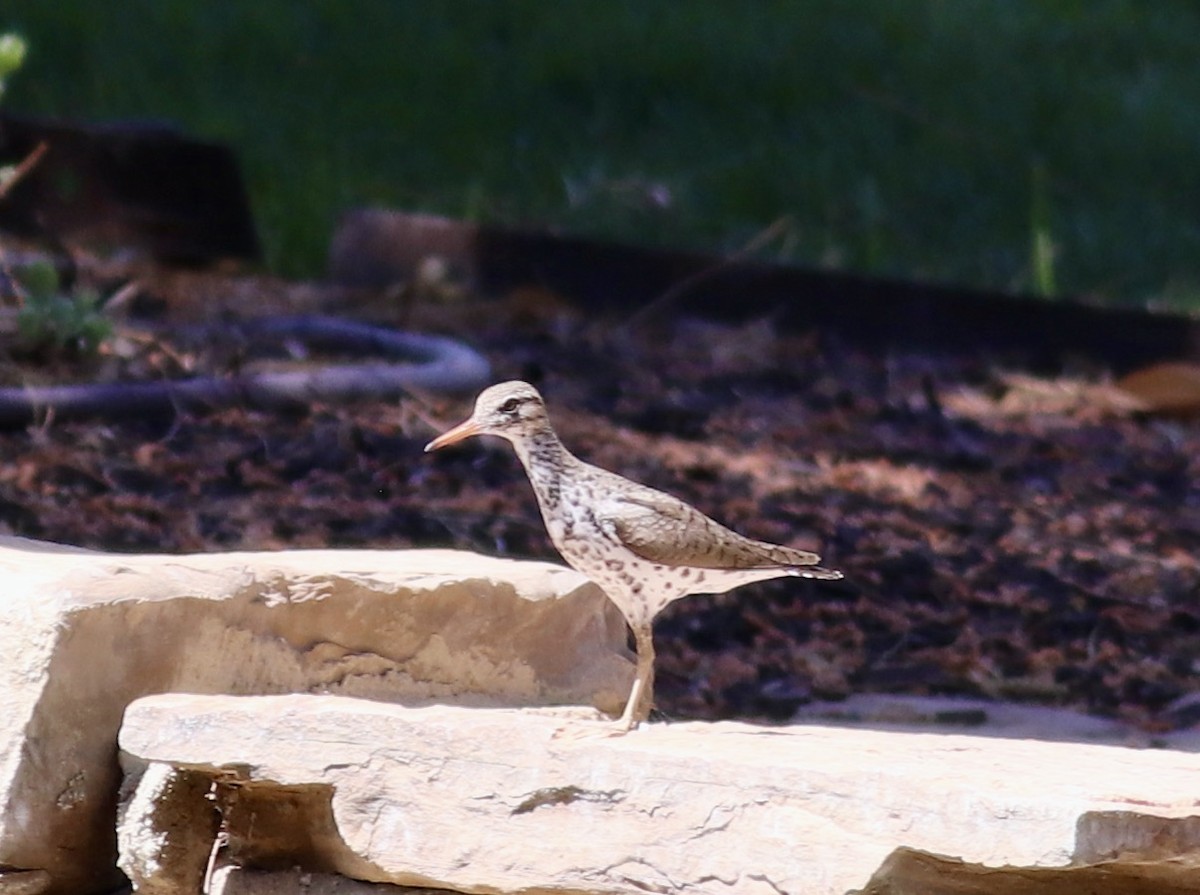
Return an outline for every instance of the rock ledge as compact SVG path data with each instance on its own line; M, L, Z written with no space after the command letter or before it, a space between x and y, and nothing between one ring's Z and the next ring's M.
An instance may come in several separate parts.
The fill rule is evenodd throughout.
M206 774L231 801L222 807L231 857L250 866L291 866L391 884L435 886L469 892L839 893L865 885L898 846L948 855L991 868L1009 865L1028 873L1149 856L1177 864L1200 848L1195 794L1200 790L1200 754L1101 746L813 727L765 728L733 723L649 725L623 738L555 739L565 720L535 711L396 706L335 696L207 697L164 695L137 700L127 712L120 743L131 773ZM169 832L169 819L196 813L195 788L182 787L182 799L161 798L149 810L127 811L122 824ZM146 891L157 891L154 852L123 856L123 866ZM197 837L192 855L208 855L212 841L203 825L171 834ZM871 882L871 892L901 892L882 877ZM915 866L892 857L892 874ZM144 785L161 789L161 777L146 776ZM926 885L932 871L918 861Z
M0 540L0 857L0 867L44 871L56 892L101 892L117 881L113 835L121 775L115 747L124 708L139 696L167 691L218 694L334 693L409 704L436 702L491 706L582 704L619 712L633 677L623 621L615 608L588 579L560 565L493 559L459 551L311 551L174 556L105 554L8 537Z

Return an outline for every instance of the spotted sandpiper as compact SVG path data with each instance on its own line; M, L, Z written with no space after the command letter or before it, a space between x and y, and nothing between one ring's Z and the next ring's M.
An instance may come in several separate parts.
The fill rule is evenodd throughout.
M720 593L743 584L785 576L829 580L842 579L842 573L818 566L818 554L750 539L726 528L679 499L579 460L563 446L551 425L541 395L526 382L512 381L490 386L478 396L470 418L431 441L424 450L433 451L472 436L486 434L504 437L512 444L530 479L551 539L568 564L597 583L621 611L633 632L637 653L636 679L614 733L624 733L648 717L652 699L654 652L651 621L669 602L696 593Z

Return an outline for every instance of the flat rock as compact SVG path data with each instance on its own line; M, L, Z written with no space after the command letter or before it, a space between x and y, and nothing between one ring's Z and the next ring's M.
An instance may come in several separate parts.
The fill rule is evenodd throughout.
M102 891L116 879L114 831L120 775L115 741L125 706L142 695L171 691L217 694L336 693L411 703L438 701L491 706L583 704L619 712L633 676L621 617L599 590L582 576L559 565L492 559L458 551L313 551L180 556L104 554L13 538L0 539L0 783L0 866L49 873L52 892Z
M248 866L299 866L372 882L443 887L471 893L536 892L840 893L871 884L873 893L920 890L889 888L888 855L936 853L987 874L1056 872L1141 859L1184 866L1200 847L1196 795L1200 790L1200 754L1107 746L800 726L774 728L732 723L650 724L622 738L558 736L564 719L533 711L435 706L416 708L331 696L224 697L167 694L138 699L127 711L119 740L135 793L166 765L172 774L209 774L228 840L227 856ZM211 833L159 822L183 811L169 799L150 799L121 821L173 837L197 835L201 846L177 852L203 853L212 843ZM951 885L948 871L936 892L987 890ZM576 720L567 733L602 729ZM155 876L133 878L151 892ZM915 862L897 862L911 877Z

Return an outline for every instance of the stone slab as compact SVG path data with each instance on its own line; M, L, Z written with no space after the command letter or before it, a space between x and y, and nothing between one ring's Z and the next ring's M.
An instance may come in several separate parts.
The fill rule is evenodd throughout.
M335 697L206 697L163 694L136 701L127 711L120 742L133 773L162 763L190 771L235 774L241 797L253 799L259 832L229 811L231 846L253 867L257 835L263 853L282 861L277 842L302 841L319 869L367 881L442 887L467 892L838 893L864 886L896 848L920 849L995 868L1063 868L1076 861L1117 861L1167 841L1172 856L1200 850L1200 754L1026 740L796 726L781 728L729 723L650 724L622 738L562 738L563 719L535 712L441 706L413 708ZM295 809L272 829L268 804L285 797ZM572 732L594 729L575 721Z
M141 695L171 691L202 693L338 693L411 704L429 702L500 706L585 704L616 712L622 707L633 674L623 621L615 608L586 578L562 566L494 559L457 551L313 551L179 556L106 554L6 537L0 545L0 867L46 871L62 893L103 891L117 881L114 835L120 772L115 741L125 706Z

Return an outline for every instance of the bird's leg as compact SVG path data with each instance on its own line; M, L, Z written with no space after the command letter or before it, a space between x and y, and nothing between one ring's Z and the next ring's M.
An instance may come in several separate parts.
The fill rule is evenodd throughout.
M626 706L617 726L621 732L627 732L643 721L647 720L653 703L654 665L654 649L651 625L631 626L634 634L637 656L636 676Z
M625 708L620 718L614 723L605 723L603 727L596 727L594 722L572 723L555 732L553 739L567 742L584 741L622 736L647 719L653 702L654 662L654 650L651 627L646 625L639 627L631 626L634 634L637 656L636 676Z

